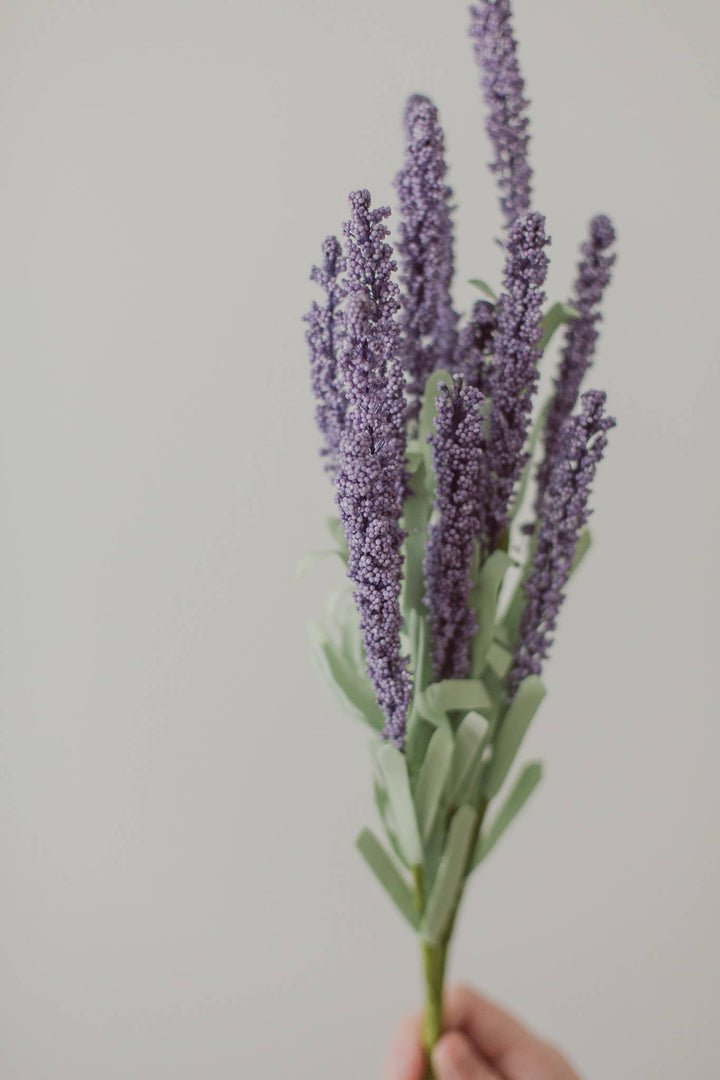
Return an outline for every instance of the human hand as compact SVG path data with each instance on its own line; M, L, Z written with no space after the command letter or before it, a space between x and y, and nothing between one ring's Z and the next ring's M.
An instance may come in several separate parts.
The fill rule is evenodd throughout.
M444 1032L431 1057L437 1080L579 1080L578 1075L559 1051L530 1032L503 1010L468 987L457 986L447 989L443 1004ZM421 1047L421 1016L414 1013L399 1026L386 1066L385 1080L425 1080L426 1060Z

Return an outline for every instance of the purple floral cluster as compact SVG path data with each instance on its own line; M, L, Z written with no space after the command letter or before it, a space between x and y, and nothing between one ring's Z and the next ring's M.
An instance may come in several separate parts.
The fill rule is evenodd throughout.
M469 674L470 645L477 628L475 613L469 605L470 569L479 528L478 482L483 436L480 408L482 396L475 387L464 385L460 376L455 376L452 390L440 383L436 404L435 433L430 436L436 486L434 507L437 518L430 524L424 563L433 670L433 679L464 678Z
M598 215L591 220L588 239L581 245L581 256L571 303L579 313L568 325L559 371L554 384L554 391L546 423L543 461L538 471L538 506L547 485L559 444L563 423L575 407L584 375L591 364L598 336L597 325L602 317L599 308L605 289L609 283L616 255L605 253L615 240L614 226L606 215Z
M541 333L542 305L546 296L542 290L548 266L548 258L544 249L549 242L543 216L533 211L517 219L510 227L507 238L504 289L500 297L496 315L497 323L493 338L493 361L486 383L491 400L490 423L485 459L481 475L483 510L481 523L484 553L489 553L500 543L506 526L512 495L528 456L525 447L538 378L539 340Z
M344 326L342 302L346 294L340 275L347 269L337 237L329 236L322 245L323 265L312 269L310 278L325 291L325 300L322 306L314 302L304 320L309 324L306 334L310 357L311 383L316 400L316 421L324 441L321 453L328 458L326 468L334 471L347 405L347 401L341 383L338 367L338 357L344 342Z
M385 736L402 748L411 689L407 658L401 656L400 641L401 618L399 600L402 575L401 545L405 535L399 526L406 485L405 447L406 443L404 385L396 313L399 307L398 289L391 276L395 266L384 220L390 214L388 208L370 209L370 194L363 190L350 195L351 215L344 228L347 265L344 346L338 361L347 399L347 412L339 447L336 480L336 498L349 550L348 574L354 584L368 671L380 706L386 718Z
M589 517L588 499L596 468L606 446L607 432L616 422L604 414L605 394L599 391L587 391L581 397L581 412L566 419L559 435L559 446L541 506L532 567L524 586L525 604L521 618L514 662L508 678L508 687L512 695L526 676L540 673L553 638L580 531Z
M407 103L404 118L406 141L404 166L395 179L401 216L397 246L400 268L402 314L400 321L402 330L404 366L408 374L409 417L417 418L427 377L436 369L450 367L457 345L457 316L453 308L450 290L453 273L453 237L450 204L452 192L445 182L444 137L435 105L426 97L414 94Z
M451 386L439 386L431 445L435 488L423 564L433 680L467 678L477 621L469 601L474 571L495 549L508 547L512 503L529 460L528 437L537 385L549 242L543 215L531 209L526 106L508 0L480 0L471 10L471 30L489 112L488 126L505 223L503 288L496 304L478 300L461 327L451 297L453 266L452 193L446 182L443 134L435 105L421 94L410 97L404 113L405 157L395 182L400 206L396 264L387 226L388 207L373 208L366 189L352 192L343 248L334 236L323 242L323 263L310 274L325 296L306 315L312 386L324 454L335 481L336 499L349 551L348 570L359 615L367 669L385 721L384 736L402 749L412 691L412 675L401 647L404 516L412 489L407 464L408 431L415 437L429 375L440 368L456 372ZM574 412L583 376L591 362L598 334L599 308L615 257L607 252L614 239L613 226L604 214L593 218L578 268L572 301L579 313L569 326L547 419L529 561L514 658L506 684L511 696L528 674L539 673L549 649L580 532L588 517L590 488L613 421L604 414L605 394L593 390L582 395L580 412Z
M524 83L518 63L516 42L513 33L509 0L484 0L470 9L472 19L469 33L474 40L476 57L481 73L481 81L488 110L486 128L496 156L490 168L495 173L501 193L500 202L508 228L519 216L530 210L532 172L528 161L529 123L526 110L529 103L524 96Z
M493 343L493 336L497 325L494 305L487 301L479 300L474 305L469 318L460 331L458 343L455 367L462 374L465 381L485 394Z

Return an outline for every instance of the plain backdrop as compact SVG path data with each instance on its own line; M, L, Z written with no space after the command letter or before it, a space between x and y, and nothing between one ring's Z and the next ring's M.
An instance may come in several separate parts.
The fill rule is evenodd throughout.
M373 1080L397 1019L421 999L416 945L352 848L356 832L374 821L365 731L338 711L310 662L304 626L342 579L340 566L324 565L296 585L293 568L308 549L322 548L333 494L318 457L301 316L315 294L307 276L325 234L340 229L349 189L369 186L377 203L393 202L405 96L428 92L442 111L457 207L457 304L464 312L474 298L469 277L500 281L499 216L464 3L423 0L191 0L3 0L0 10L0 620L2 639L0 751L0 1076L5 1080L273 1080L284 1077ZM605 389L618 422L596 484L593 552L572 587L547 675L550 692L524 749L548 765L539 794L474 880L462 916L451 971L495 996L566 1050L587 1078L672 1080L720 1071L719 719L717 713L719 95L717 6L711 2L516 0L516 27L531 106L535 200L553 237L549 297L566 298L588 217L603 210L615 218L620 253L591 384Z

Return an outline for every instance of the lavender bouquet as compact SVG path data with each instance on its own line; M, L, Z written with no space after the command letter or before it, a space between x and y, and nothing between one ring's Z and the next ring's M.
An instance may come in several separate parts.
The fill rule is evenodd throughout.
M570 303L545 304L548 236L543 215L532 208L527 107L508 0L483 0L471 10L470 28L488 112L487 126L504 223L504 274L498 296L482 281L474 281L482 296L463 320L454 310L452 193L445 180L444 138L436 107L426 96L411 96L404 113L405 158L395 181L400 212L394 251L389 242L388 207L373 208L367 190L353 191L342 242L329 236L311 276L324 295L306 315L312 384L326 468L332 479L339 516L328 519L333 545L354 587L333 597L327 627L312 623L311 636L317 660L345 708L371 726L375 798L387 844L366 828L356 841L360 852L420 941L426 989L423 1041L429 1053L440 1035L442 994L448 949L465 885L531 795L542 775L540 762L525 763L507 792L505 783L530 723L546 693L541 677L568 581L588 549L589 493L613 420L605 414L605 393L580 389L597 341L600 303L613 265L614 227L604 214L590 220ZM563 325L565 337L550 399L537 408L538 365L553 335Z

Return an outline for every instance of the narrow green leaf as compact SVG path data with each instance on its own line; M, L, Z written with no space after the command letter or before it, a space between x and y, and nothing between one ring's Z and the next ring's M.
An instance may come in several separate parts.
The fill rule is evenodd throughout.
M452 781L449 799L450 806L458 806L467 801L474 801L478 781L489 728L488 721L476 712L469 712L462 720L455 735L455 743L452 764Z
M512 503L507 522L512 525L523 503L531 475L535 466L535 455L540 437L544 433L549 410L552 398L548 398L543 404L535 422L527 445L528 459L522 471L520 482Z
M530 675L522 681L513 698L504 717L500 722L497 735L494 741L493 753L484 778L483 787L487 799L494 797L501 788L529 726L546 692L544 685L537 675Z
M420 932L430 941L439 945L449 929L451 920L463 886L469 857L477 823L477 813L474 808L464 804L454 815L449 830L447 843L442 857L434 884L427 903Z
M295 573L295 581L299 580L314 566L320 562L330 557L337 557L345 561L343 554L339 551L335 550L316 550L307 553L298 562Z
M359 672L345 657L333 642L324 627L313 621L308 626L313 655L319 668L341 705L354 716L359 716L378 731L384 726L384 717L377 703L372 685L366 672Z
M396 856L401 863L407 867L403 851L400 845L389 805L389 799L381 779L376 774L373 779L374 796L379 815L383 825L386 836L391 845Z
M436 413L436 400L440 383L444 383L450 389L453 384L452 374L446 370L439 369L433 372L428 378L425 385L418 427L418 443L425 458L425 486L428 497L432 501L435 484L435 479L432 467L432 450L427 441L429 435L433 432Z
M410 478L410 492L404 504L402 526L408 534L403 542L404 566L404 576L401 601L402 608L405 618L412 609L421 613L426 610L423 599L425 591L423 564L428 522L431 508L430 501L426 488L426 467L423 462Z
M430 684L419 697L419 708L422 715L435 722L443 719L448 712L469 710L480 711L492 708L492 700L481 680L476 678L473 679L450 679Z
M476 613L478 628L472 643L471 662L471 674L473 678L479 678L485 665L485 658L493 637L499 592L506 572L515 562L508 554L498 549L491 554L482 566L477 583L471 591L470 602Z
M419 927L419 917L413 892L393 862L391 857L371 830L363 828L356 841L356 846L368 865L401 913L416 931Z
M450 768L453 755L454 743L451 731L447 725L442 725L436 729L428 746L423 764L420 771L415 792L415 802L417 817L422 839L426 844L432 830L440 803L441 797Z
M497 303L497 296L487 283L478 279L469 279L469 283L478 289L493 303Z
M473 859L473 868L486 857L527 801L535 789L542 776L543 767L541 762L536 761L526 764L500 809L494 818L487 831L482 834L478 840Z
M569 573L569 578L573 576L579 567L590 548L592 543L592 538L589 529L584 529L580 534L576 543L573 559Z
M531 571L535 553L535 543L533 537L528 549L524 566L502 618L501 631L509 647L513 649L518 635L519 625L525 603L525 595L523 583ZM568 575L568 580L574 575L591 545L591 534L587 528L578 536L573 560ZM494 636L501 637L499 627Z
M566 323L577 317L579 313L574 307L566 303L558 302L551 306L545 315L542 322L542 335L539 342L539 347L543 352L552 338L555 332L561 325Z
M422 847L414 805L411 792L405 756L390 742L386 742L376 750L376 761L384 783L399 841L409 866L420 866L422 862Z
M512 652L496 641L493 641L488 649L487 658L487 663L499 679L503 680L508 673L513 660L513 656Z
M347 544L341 519L337 516L329 516L326 520L328 531L336 547L347 557Z

